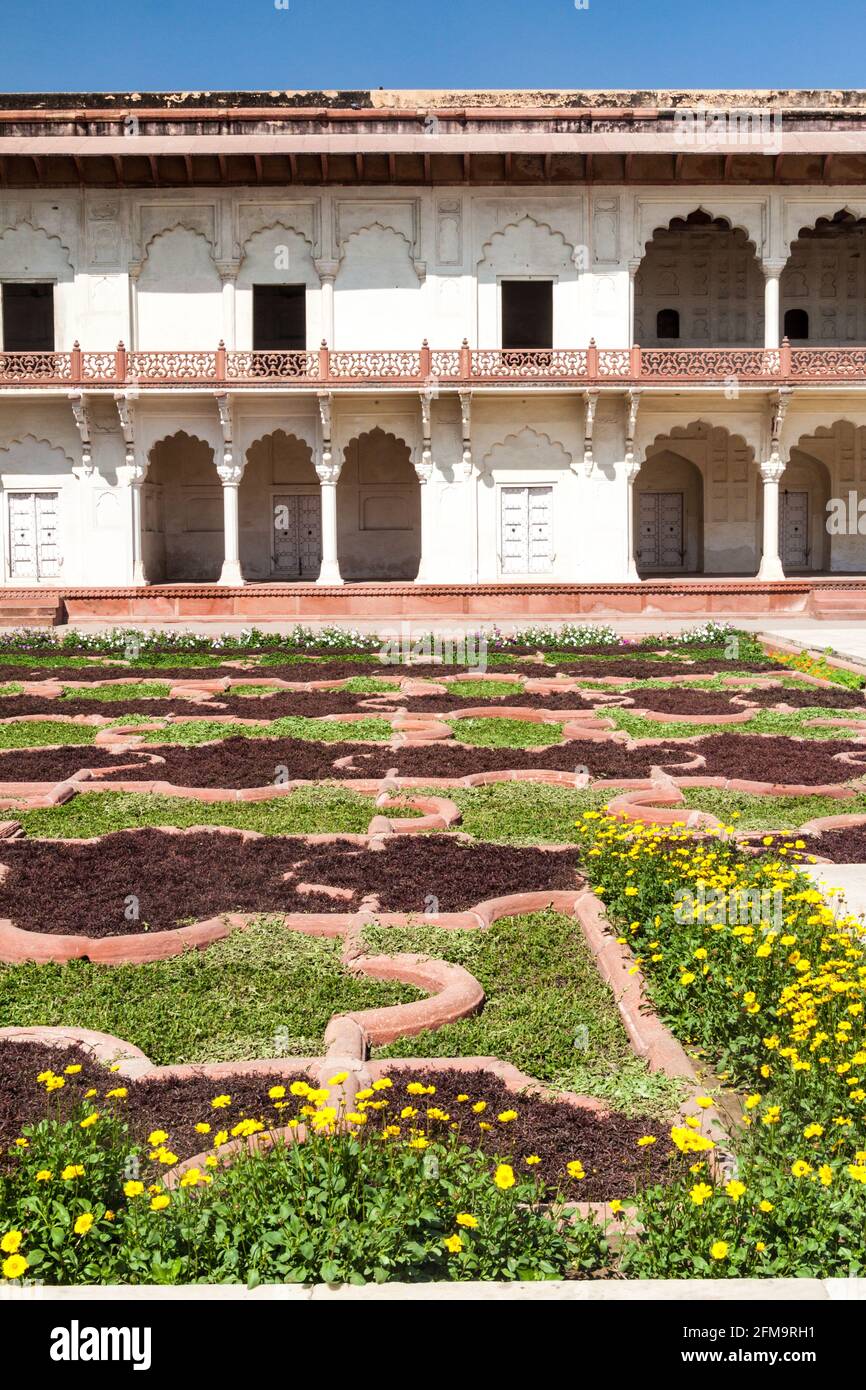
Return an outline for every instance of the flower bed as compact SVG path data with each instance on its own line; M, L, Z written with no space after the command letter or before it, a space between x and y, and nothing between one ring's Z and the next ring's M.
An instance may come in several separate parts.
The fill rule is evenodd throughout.
M681 1038L707 1055L725 1080L746 1092L744 1127L738 1142L738 1174L724 1184L699 1165L688 1180L646 1195L638 1205L643 1231L626 1256L628 1272L642 1277L858 1274L866 1267L861 1238L866 1212L866 1154L864 1150L866 949L856 920L835 917L814 885L778 855L749 856L732 843L696 837L687 830L631 825L590 812L584 821L583 845L593 864L594 889L605 901L609 918L627 938L649 980L651 997Z
M0 912L22 930L59 935L110 936L163 931L228 912L352 912L374 896L381 911L428 913L458 911L509 893L576 888L578 860L574 852L456 843L437 837L398 837L374 851L361 839L266 837L250 832L189 831L177 833L148 829L115 833L93 841L12 840L3 844L0 855L8 870L0 884Z

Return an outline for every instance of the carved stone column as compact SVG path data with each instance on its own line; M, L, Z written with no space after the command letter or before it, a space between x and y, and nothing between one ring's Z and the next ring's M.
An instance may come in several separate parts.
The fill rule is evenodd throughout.
M225 393L216 397L223 437L223 450L222 461L216 465L223 491L224 535L224 559L218 583L227 586L244 584L239 553L239 489L244 471L243 461L236 461L233 451L233 417L231 397Z
M422 423L422 448L420 461L415 464L415 470L420 486L421 539L419 567L415 582L422 583L431 582L432 517L433 491L430 485L434 469L432 446L432 393L424 390L420 395Z
M780 490L780 482L786 466L783 460L777 455L761 464L760 471L763 487L763 529L761 561L757 578L763 580L779 580L785 577L779 550Z
M238 261L222 261L217 263L217 269L222 285L222 337L227 349L232 350L236 348L236 282L240 266Z
M634 519L634 488L642 463L635 450L634 442L640 399L640 391L633 391L628 393L628 412L626 434L625 463L625 473L627 485L627 579L631 582L639 582L639 576L636 560L636 539Z
M322 328L321 335L332 347L335 342L335 321L334 298L335 282L339 267L339 261L328 259L316 259L315 266L320 279L322 298Z
M779 348L781 339L780 310L780 276L786 264L784 260L764 261L762 268L765 277L764 300L764 346L766 350L774 350Z
M337 486L343 462L334 459L332 449L332 398L329 392L321 392L318 397L322 432L322 444L320 460L315 466L320 485L322 552L320 572L316 582L323 585L338 585L344 582L339 568L337 518Z
M139 585L148 584L143 551L143 488L146 476L146 464L137 458L135 448L135 431L134 402L128 394L119 393L114 396L125 447L125 463L117 469L118 481L129 489L130 505L130 533L131 583Z

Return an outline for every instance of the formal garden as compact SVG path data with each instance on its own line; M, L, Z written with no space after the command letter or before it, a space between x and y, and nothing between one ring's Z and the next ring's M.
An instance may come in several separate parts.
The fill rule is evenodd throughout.
M866 1273L866 965L862 920L842 914L817 877L818 866L866 863L866 675L828 658L776 649L728 626L709 622L684 634L627 642L603 626L538 629L454 647L423 638L407 646L343 630L219 638L119 632L97 637L24 630L0 638L0 1254L3 1281L25 1284L140 1284L852 1276Z

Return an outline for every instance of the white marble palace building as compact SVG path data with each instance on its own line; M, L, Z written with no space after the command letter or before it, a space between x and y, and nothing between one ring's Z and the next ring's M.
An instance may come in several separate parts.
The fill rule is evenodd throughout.
M6 587L401 581L450 584L588 584L715 576L771 581L794 575L866 575L866 93L379 92L0 96L0 573Z

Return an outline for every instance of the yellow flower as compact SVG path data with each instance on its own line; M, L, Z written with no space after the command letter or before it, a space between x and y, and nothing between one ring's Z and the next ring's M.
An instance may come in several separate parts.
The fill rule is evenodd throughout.
M169 1137L168 1133L163 1130L158 1129L151 1132L148 1137L148 1143L153 1146L157 1146L166 1142Z
M334 1086L341 1085L348 1077L349 1073L346 1071L341 1071L328 1079L327 1086ZM274 1088L269 1094L274 1098L273 1091L279 1089L281 1096L285 1094L284 1088Z
M832 1168L828 1165L824 1164L819 1167L818 1174L821 1185L825 1187L830 1186L833 1180L833 1173Z
M524 1160L528 1166L534 1166L540 1163L542 1161L538 1155L530 1155Z
M225 1108L231 1105L231 1099L229 1095L222 1094L215 1097L211 1100L211 1106L216 1109Z
M205 1122L200 1122L195 1125L196 1132L204 1135L211 1132L211 1125Z
M746 1186L741 1182L737 1180L731 1180L726 1185L725 1191L735 1204L746 1191Z
M581 1161L577 1160L568 1163L567 1170L570 1176L576 1180L581 1180L585 1179L586 1175Z
M463 1249L463 1240L456 1234L444 1239L443 1243L448 1251L453 1254L460 1253Z
M274 1086L269 1089L268 1093L269 1099L276 1100L284 1098L286 1094L286 1088L283 1086Z
M729 1250L729 1244L724 1241L720 1240L713 1243L710 1249L711 1258L718 1261L724 1260L728 1256Z
M38 1182L45 1181L50 1181L53 1175L51 1170L47 1169L41 1169L37 1172L35 1180Z
M801 1178L809 1175L812 1171L811 1166L806 1162L802 1160L797 1160L791 1166L791 1173L796 1178Z
M63 1180L68 1181L84 1175L84 1165L77 1164L75 1165L67 1165L63 1170L61 1176Z
M517 1119L517 1112L513 1110L507 1110L500 1113L497 1118L502 1123L509 1123Z
M90 1127L98 1121L99 1117L98 1112L93 1112L85 1117L80 1123L80 1128L86 1128Z
M18 1252L23 1238L23 1233L19 1230L11 1230L4 1235L0 1241L0 1251L7 1254L14 1254Z
M139 1181L127 1181L124 1185L124 1194L130 1199L143 1194L145 1189L143 1183Z
M713 1099L709 1096L701 1096L696 1098L696 1104L702 1109L710 1108L713 1104Z
M126 1087L122 1087L109 1090L106 1094L106 1098L126 1098L128 1091Z
M620 1214L623 1209L623 1202L619 1199L614 1199L610 1204L610 1209L612 1214L616 1215Z
M513 1169L508 1164L499 1164L494 1174L493 1180L496 1186L502 1190L506 1190L512 1187L515 1183L515 1179Z
M768 1213L774 1210L774 1204L763 1198L759 1204L759 1208L763 1213Z
M29 1266L28 1261L22 1256L18 1254L13 1254L2 1263L2 1269L3 1277L7 1279L17 1279L21 1277Z
M161 1194L153 1197L150 1203L151 1210L158 1211L165 1209L170 1203L170 1197L166 1194Z
M465 1227L471 1229L477 1228L478 1222L474 1216L468 1213L458 1213L456 1217L456 1221L459 1226Z
M374 1081L373 1086L373 1091L379 1091L392 1088L393 1086L391 1079L386 1077Z
M690 1195L692 1201L695 1205L700 1206L713 1195L713 1188L705 1183L698 1183L691 1188Z
M71 1064L64 1068L65 1074L72 1075L79 1073L82 1069L81 1064Z
M637 1145L640 1147L646 1147L658 1142L655 1136L644 1135L637 1140Z
M487 1107L487 1103L483 1101L475 1103L472 1107L473 1112L477 1114L483 1113L483 1112Z
M85 1213L78 1217L74 1224L73 1230L76 1235L82 1236L87 1234L91 1228L94 1222L94 1216L90 1213Z

